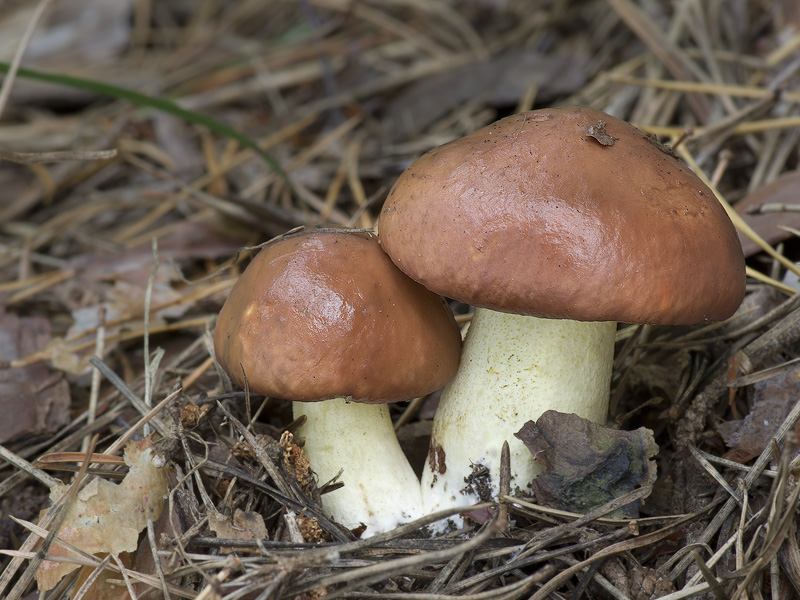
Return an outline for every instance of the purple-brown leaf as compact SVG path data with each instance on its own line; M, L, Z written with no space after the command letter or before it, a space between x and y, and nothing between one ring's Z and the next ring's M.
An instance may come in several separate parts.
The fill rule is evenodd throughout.
M800 367L786 371L768 379L754 384L753 409L743 420L734 420L719 424L716 428L730 449L724 456L728 459L743 463L761 454L766 446L775 434L785 418L791 410L800 394Z
M795 229L800 228L800 212L794 211L770 212L759 212L752 214L751 211L765 204L797 205L800 201L800 196L797 192L800 181L800 170L795 170L784 174L771 183L760 187L745 197L736 204L735 209L752 228L768 243L772 245L790 238L792 234L780 226L787 226ZM740 240L746 257L761 251L759 247L743 234L739 233Z
M564 510L585 513L627 493L640 486L653 484L656 476L656 465L652 459L658 450L650 430L642 428L630 432L611 429L574 415L550 410L543 413L537 421L528 421L516 435L532 453L536 461L545 469L531 484L539 503ZM637 517L639 508L638 502L622 507L620 516Z

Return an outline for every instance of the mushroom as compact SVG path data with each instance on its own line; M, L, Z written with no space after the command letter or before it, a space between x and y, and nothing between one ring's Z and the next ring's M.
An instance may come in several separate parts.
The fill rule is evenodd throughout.
M419 482L398 444L386 403L414 398L438 389L455 373L460 355L461 337L450 310L441 298L407 277L392 264L373 235L339 230L316 230L283 238L264 248L242 273L221 310L214 333L216 358L235 383L244 387L244 376L252 392L292 400L295 417L305 415L308 419L297 434L306 438L305 450L320 481L332 480L341 470L344 486L322 497L323 506L332 518L350 529L366 525L365 536L383 531L422 515Z
M510 442L512 483L523 490L538 472L530 454L514 435L524 423L550 408L604 423L607 412L616 322L679 325L726 319L738 308L744 293L745 277L742 251L733 225L710 189L662 145L633 126L594 109L570 107L516 114L426 153L401 174L381 211L379 226L381 245L400 269L436 293L476 306L458 372L445 388L435 415L428 464L421 478L425 511L465 504L497 495L501 443Z

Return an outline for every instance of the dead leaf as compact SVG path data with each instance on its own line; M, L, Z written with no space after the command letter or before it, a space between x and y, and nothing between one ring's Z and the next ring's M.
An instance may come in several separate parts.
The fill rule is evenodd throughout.
M181 566L180 555L174 545L174 540L184 532L181 528L182 517L178 502L166 504L159 519L153 523L153 537L155 541L157 556L161 571L165 573L172 573ZM139 573L149 574L158 577L158 570L156 566L156 559L148 536L141 535L138 549L133 558L132 569ZM133 583L133 588L136 598L149 598L149 592L153 588L148 584L142 581ZM174 473L170 473L171 482L173 481Z
M54 431L69 422L70 393L68 384L63 377L44 363L35 363L27 366L0 370L0 411L5 417L0 420L0 443L4 443L24 435L36 436ZM50 340L50 324L46 319L38 317L19 317L13 314L0 314L0 362L8 362L45 348Z
M148 282L154 267L154 256L151 244L144 244L114 252L85 253L71 259L68 266L77 273L74 277L54 287L58 299L66 306L73 306L71 313L73 321L64 340L54 340L52 344L52 363L56 368L72 374L80 374L89 369L89 354L85 352L79 354L69 349L70 345L92 342L102 314L106 327L106 337L110 338L143 323L144 308ZM194 290L185 285L175 264L184 261L201 261L234 255L243 242L222 233L211 223L202 221L184 221L176 225L158 240L158 255L160 263L153 280L150 299L151 306L150 325L154 327L182 317L194 304L180 301ZM113 350L114 345L110 343L106 346L106 352Z
M253 541L258 540L268 539L269 536L262 516L254 511L243 511L237 508L232 517L223 517L219 514L217 518L213 517L209 518L209 528L215 533L218 538L225 539ZM220 551L224 554L228 554L235 551L234 548L223 546Z
M233 255L242 244L242 240L234 238L220 231L216 224L205 220L186 220L175 224L158 239L158 254L160 262L164 265L189 260L204 260ZM133 284L145 285L153 267L153 253L151 243L141 244L112 253L107 252L82 254L69 260L68 267L76 270L77 277L85 281L94 280L103 280L110 281L123 279ZM169 276L174 279L178 274L171 268Z
M592 137L600 144L604 146L613 146L618 139L612 136L606 132L606 122L603 120L598 120L595 125L591 125L587 127L585 133L586 137Z
M130 442L125 450L125 461L130 471L119 484L97 477L84 486L68 509L68 513L58 535L62 539L90 554L133 552L137 547L140 532L146 527L147 519L157 520L161 513L167 491L167 471L150 440L146 439L140 442ZM52 589L67 574L79 568L78 565L45 560L35 575L40 590ZM59 484L51 489L50 498L54 503L67 492L68 486ZM71 554L68 550L55 542L49 551L53 554Z
M147 280L143 283L131 283L122 278L110 284L95 284L95 289L101 290L106 300L96 305L82 307L71 312L74 321L67 334L68 338L74 340L97 327L99 323L100 307L104 312L104 319L109 322L136 316L142 318L147 288ZM174 270L163 264L156 272L151 292L151 307L180 301L182 294L174 289L171 284L176 278ZM155 311L151 321L154 325L164 323L166 318L178 318L185 313L188 306L177 304L165 309ZM111 333L116 333L118 328L112 328Z
M574 512L585 513L640 486L653 484L656 477L656 465L652 459L658 451L651 431L643 427L631 432L612 429L589 421L578 416L550 410L542 414L537 421L528 421L515 436L522 441L545 471L536 477L531 485L539 502L544 505ZM633 503L620 510L621 516L638 517L639 503Z
M121 580L121 574L108 569L104 569L90 586L87 591L82 597L82 600L130 600L131 597L126 586L110 582ZM75 585L71 598L74 598L84 583L94 573L94 567L82 567ZM131 568L133 555L134 554L126 552L120 554L118 558L125 568ZM97 557L102 559L108 555L101 554Z
M665 596L676 591L668 576L661 573L657 570L642 566L634 561L631 565L626 566L618 557L603 563L600 568L601 572L615 587L632 600L648 600Z
M792 234L779 226L788 226L796 229L800 227L800 212L769 212L750 214L749 209L766 204L775 204L796 205L800 204L800 195L796 192L800 187L800 169L783 174L771 183L761 187L746 196L735 205L735 209L750 226L771 246L791 238ZM739 231L739 235L745 257L758 253L762 250L752 241Z
M728 421L717 426L718 431L730 449L724 456L728 459L743 463L761 454L794 405L800 393L800 367L781 373L767 380L753 384L753 409L744 419ZM800 424L795 429L800 435Z

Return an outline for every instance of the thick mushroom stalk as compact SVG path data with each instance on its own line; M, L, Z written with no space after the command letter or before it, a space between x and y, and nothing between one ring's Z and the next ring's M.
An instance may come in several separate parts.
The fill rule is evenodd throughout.
M631 125L591 108L565 107L513 115L426 153L400 175L379 216L381 245L400 269L430 290L473 306L528 317L476 312L458 374L445 392L435 420L429 466L423 485L424 504L430 509L496 494L498 457L504 440L516 445L514 432L547 409L576 413L601 422L606 412L614 322L678 325L726 319L739 307L745 288L744 259L735 229L711 190L667 149ZM533 459L517 447L511 458L516 486L524 491L534 472ZM488 467L488 484L473 473L474 464Z
M299 433L306 439L306 452L321 484L335 476L341 469L343 488L322 496L323 505L340 524L353 528L366 524L365 537L419 516L421 505L419 483L398 444L385 404L424 395L441 388L456 372L462 340L452 314L441 298L398 271L372 235L343 231L318 230L284 238L264 248L241 275L220 312L214 335L216 357L233 381L243 387L246 379L252 392L293 401L296 415L305 414L307 422Z
M501 448L505 440L510 444L511 490L518 486L523 491L539 471L528 449L512 435L525 421L536 418L548 408L575 414L596 422L604 422L607 411L616 324L612 322L587 322L547 319L502 313L486 309L476 309L464 345L460 367L455 377L445 386L434 420L428 462L422 476L422 496L425 513L497 498Z
M298 435L306 439L304 449L321 484L328 482L340 473L344 486L322 496L323 506L328 514L340 524L352 529L367 525L366 534L389 530L423 515L419 481L397 441L387 405L355 403L341 397L320 402L292 404L295 417L305 415L308 421L298 430Z

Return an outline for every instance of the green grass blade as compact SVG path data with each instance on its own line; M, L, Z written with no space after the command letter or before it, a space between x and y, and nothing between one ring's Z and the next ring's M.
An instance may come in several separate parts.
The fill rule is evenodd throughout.
M268 164L286 183L293 190L293 186L289 177L273 157L261 149L254 140L235 129L211 117L181 107L171 100L151 96L129 89L93 80L20 68L16 74L20 77L62 85L130 102L137 105L161 111L201 126L218 135L236 140L240 144L257 152ZM10 64L0 61L0 74L7 74L10 68Z

